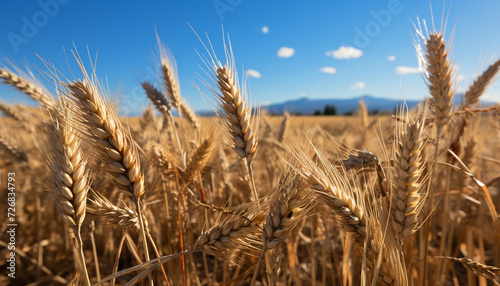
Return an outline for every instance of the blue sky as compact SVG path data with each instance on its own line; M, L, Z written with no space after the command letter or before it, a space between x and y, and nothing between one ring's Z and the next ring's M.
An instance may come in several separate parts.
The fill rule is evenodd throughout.
M119 87L122 93L120 100L125 112L133 114L149 104L139 85L142 80L155 80L152 76L158 64L154 59L156 52L155 25L162 40L169 48L177 61L182 95L195 110L207 110L208 105L193 84L201 85L198 74L207 79L199 65L203 64L196 51L206 54L201 43L189 25L200 35L208 34L218 55L223 56L222 29L229 35L240 76L249 70L249 86L254 103L275 103L304 96L311 98L345 98L368 94L378 97L420 99L426 97L426 88L422 75L415 72L418 64L413 43L414 27L417 17L425 20L432 31L431 11L429 1L390 0L378 1L305 1L221 0L189 1L109 1L41 0L37 1L0 1L0 61L4 64L9 61L17 65L44 66L37 55L50 62L68 77L72 78L69 68L76 70L77 66L70 53L74 43L88 66L87 47L93 56L98 52L97 73L101 79L107 79L111 94ZM500 16L500 1L493 0L477 1L461 1L443 4L433 0L432 7L437 31L441 29L441 19L448 17L446 36L451 36L454 27L453 60L459 68L457 75L461 82L457 87L461 91L470 84L474 77L500 56ZM3 85L0 88L0 97L3 101L33 104L26 97ZM489 87L484 99L500 101L500 84Z

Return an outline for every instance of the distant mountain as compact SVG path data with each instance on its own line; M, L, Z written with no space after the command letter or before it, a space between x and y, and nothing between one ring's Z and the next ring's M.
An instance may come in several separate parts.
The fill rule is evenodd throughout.
M326 105L332 105L336 107L338 114L344 114L348 112L356 111L360 100L363 100L369 112L378 111L392 111L399 105L401 105L401 101L391 99L374 97L370 95L364 95L359 97L346 99L337 99L333 98L325 99L317 99L299 98L301 99L287 101L283 103L273 104L261 107L261 109L267 109L270 113L277 114L281 114L285 111L296 114L313 114L317 110L323 111ZM407 100L406 103L409 108L416 107L420 101L412 100Z
M311 99L304 97L298 99L286 101L282 103L278 103L260 107L272 114L283 114L284 111L294 114L311 115L317 110L323 111L326 105L332 105L336 107L337 113L341 115L350 112L358 110L358 105L360 100L363 100L369 112L388 112L393 111L396 107L402 103L401 100L374 97L370 95L363 95L358 97L346 99L337 99L333 98L323 99ZM409 108L414 108L422 101L416 100L406 100L406 103ZM211 116L215 115L213 111L202 111L196 113L202 116ZM461 104L461 94L456 94L454 106ZM488 106L498 104L495 102L488 102L485 101L481 102L482 106Z
M389 112L394 110L398 106L402 104L401 100L374 97L370 95L363 95L358 97L346 99L337 99L333 98L327 99L311 99L304 97L299 99L287 101L283 103L273 104L266 106L262 106L261 109L266 109L269 113L276 114L281 114L285 111L295 114L301 114L308 115L313 114L317 110L323 111L326 105L332 105L336 107L337 113L341 115L350 112L358 110L358 105L360 100L363 100L369 112ZM406 105L410 108L418 107L417 106L422 100L406 100ZM462 100L462 94L456 94L454 104L456 106L460 104ZM496 102L486 101L481 101L481 105L485 107L498 104Z

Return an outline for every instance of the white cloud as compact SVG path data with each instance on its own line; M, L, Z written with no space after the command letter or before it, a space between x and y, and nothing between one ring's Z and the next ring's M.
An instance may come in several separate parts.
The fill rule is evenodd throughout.
M268 34L269 32L269 27L267 26L263 26L261 31L263 32L261 33Z
M246 71L246 74L250 77L257 78L261 78L261 74L258 71L250 69Z
M331 56L336 59L355 59L360 57L363 55L363 51L360 50L353 47L348 47L342 46L338 48L340 49L328 51L326 52L326 56Z
M396 56L394 55L389 55L387 58L388 61L395 61L396 60Z
M396 69L396 73L399 75L416 74L421 72L418 67L414 67L398 66Z
M458 82L462 82L465 78L466 77L462 74L458 74L456 79L457 79Z
M296 51L292 48L286 47L281 47L277 53L278 57L283 58L289 58L293 56L295 52Z
M333 67L323 67L320 69L320 73L321 72L329 74L335 74L337 70Z
M350 89L360 89L358 90L364 89L366 85L365 82L360 81L356 81L353 85L350 86Z
M303 97L307 96L307 93L305 92L301 92L300 96Z
M260 106L268 106L272 103L269 101L264 101L260 103Z

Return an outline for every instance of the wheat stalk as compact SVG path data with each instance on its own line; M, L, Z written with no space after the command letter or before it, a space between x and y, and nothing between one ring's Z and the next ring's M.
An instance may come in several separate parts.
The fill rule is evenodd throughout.
M28 154L12 141L10 140L6 137L0 134L0 146L2 146L12 154L17 161L18 162L28 162Z
M481 95L485 92L486 88L490 85L500 69L500 60L498 60L489 66L481 75L476 78L464 95L467 106L472 106L478 102Z
M171 53L164 44L162 44L157 34L157 40L159 48L164 88L165 93L170 99L172 104L179 112L181 114L185 115L188 120L195 129L198 130L200 126L197 118L194 112L183 100L181 95L178 76L176 63L174 58Z
M19 106L11 106L0 102L0 111L2 112L8 117L12 118L21 124L22 127L26 130L31 133L33 132L33 128L32 126L28 124L28 119L23 116L18 110L20 109Z
M500 276L500 268L483 264L479 262L472 260L468 258L462 258L450 257L444 256L446 257L433 257L435 258L439 258L452 260L460 263L467 269L473 272L477 275L479 275L486 278L492 282L496 285L500 285L500 283L494 278Z
M428 88L431 96L430 101L433 111L436 127L436 137L437 139L435 151L434 161L438 161L441 132L443 128L450 120L452 113L451 111L455 94L453 87L453 65L451 65L448 53L449 49L447 48L442 34L435 32L429 35L430 38L426 40L426 57L427 61L426 66L428 73ZM449 188L447 188L444 195L442 211L443 214L442 219L443 224L442 235L440 240L439 253L444 255L446 240L448 233L448 224L447 222L450 211L450 199ZM437 276L442 277L444 270L441 260L438 265ZM431 209L433 206L433 201L431 201ZM425 268L423 271L425 276Z
M279 132L278 130L277 140L278 142L283 143L285 138L287 127L288 129L289 113L285 111L284 116L281 122Z
M255 183L252 166L252 162L256 154L258 146L258 140L256 136L256 132L252 130L252 122L250 109L246 105L242 95L239 89L239 84L235 80L236 76L233 65L222 66L219 62L217 66L213 65L217 80L216 83L220 93L216 93L220 104L220 108L224 115L224 119L226 123L226 133L233 142L233 149L239 157L246 159L248 171L250 176L250 182L253 200L258 202L259 198Z
M172 106L164 94L157 89L151 84L147 82L142 82L142 86L146 93L148 97L156 107L163 115L163 120L162 129L166 129L168 125L168 120L172 122L172 126L174 129L174 131L177 142L178 147L181 153L183 149L175 126L175 121L171 111Z
M64 221L69 227L73 228L77 244L75 247L79 260L85 285L90 285L84 257L81 235L81 227L85 218L86 210L87 193L90 187L89 176L89 171L87 168L87 162L83 155L80 145L80 141L78 137L75 133L75 129L70 125L71 120L68 113L67 107L62 103L59 108L59 118L52 126L48 126L48 137L44 147L47 151L48 166L51 177L51 181L52 185L51 190L54 195L56 206Z
M369 124L368 119L368 114L366 106L364 102L365 101L360 100L358 104L358 109L359 117L361 121L362 126L365 128L367 128Z
M106 170L117 187L134 197L135 205L139 220L143 243L145 260L149 262L149 252L147 244L145 222L142 214L142 210L140 198L145 193L144 182L144 176L140 164L138 149L128 130L123 127L112 104L106 104L100 94L98 87L86 76L85 80L72 83L67 85L83 120L88 129L87 132L92 139L96 141L96 147L100 152L107 166ZM153 283L151 274L148 279L151 286ZM81 60L79 62L82 67Z
M255 157L258 147L257 130L253 123L251 108L246 101L245 93L245 89L241 90L239 83L235 66L235 63L230 42L228 47L224 42L224 48L226 59L226 64L224 65L218 60L212 48L213 56L205 45L205 48L209 54L210 60L201 58L210 72L205 71L218 88L216 89L211 88L207 82L203 83L209 88L216 98L218 112L217 113L222 119L224 125L222 129L226 136L231 140L233 144L232 148L239 157L245 160L250 179L250 185L253 201L258 202L259 200L258 193L256 188L254 175L252 166L252 162Z
M28 96L42 105L49 107L55 107L57 103L53 98L45 92L43 88L32 82L35 80L29 80L25 79L11 71L6 68L0 68L0 78L3 79L4 83L12 86Z

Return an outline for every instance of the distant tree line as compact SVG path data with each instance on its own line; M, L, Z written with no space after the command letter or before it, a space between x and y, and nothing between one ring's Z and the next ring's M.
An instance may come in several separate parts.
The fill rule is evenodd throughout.
M337 110L335 106L333 105L325 105L323 112L319 109L317 109L314 113L315 116L322 116L339 115ZM372 116L377 115L385 115L398 114L394 112L396 111L381 111L377 109L373 109L375 110L368 111L368 115ZM352 116L356 114L357 114L357 110L352 110L345 112L341 115L348 116Z
M357 115L358 110L353 110L347 111L341 114L339 114L337 109L335 105L327 105L322 109L324 110L318 109L313 113L313 115L318 116L337 116L335 115L352 116ZM371 116L382 115L390 115L397 114L397 108L393 109L395 110L390 110L382 111L378 109L369 110L367 114ZM290 115L295 116L300 116L307 115L307 113L305 114L298 112L289 111ZM268 114L272 115L276 115L279 116L283 115L280 113L271 112Z
M335 106L333 105L326 105L323 112L320 110L319 109L315 111L314 115L316 116L327 115L337 115L337 110Z

